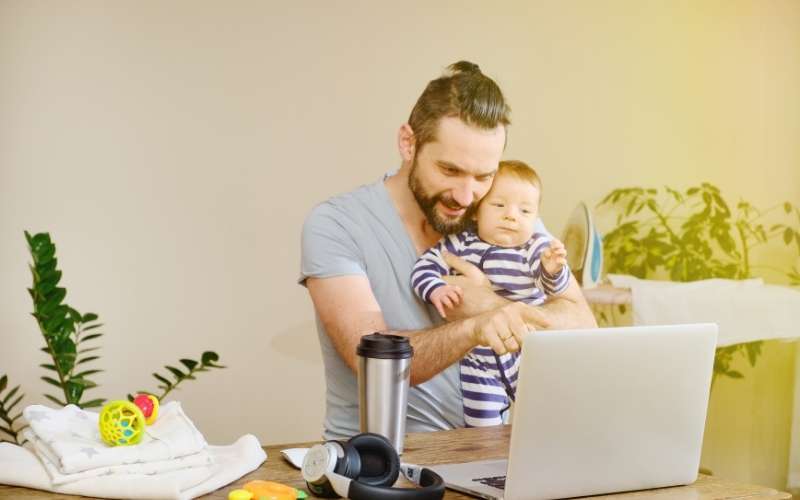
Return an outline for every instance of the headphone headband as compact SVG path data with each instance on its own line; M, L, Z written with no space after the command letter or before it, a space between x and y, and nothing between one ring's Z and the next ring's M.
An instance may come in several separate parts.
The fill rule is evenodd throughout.
M405 477L421 487L417 488L400 488L372 486L362 483L332 472L326 474L334 491L342 497L354 500L439 500L443 497L445 488L443 479L430 469L404 463L403 471ZM405 474L407 468L413 468L416 474L411 476Z

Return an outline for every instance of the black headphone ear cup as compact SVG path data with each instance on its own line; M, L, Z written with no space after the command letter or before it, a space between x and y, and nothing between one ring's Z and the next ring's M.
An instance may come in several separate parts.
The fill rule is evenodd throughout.
M358 452L349 442L339 441L334 441L342 448L342 457L338 460L333 472L352 479L356 479L360 473L362 467L361 462L361 458Z
M400 470L400 463L399 458L393 446L384 436L372 433L364 433L352 437L348 442L349 446L356 450L360 458L360 472L355 480L369 486L384 487L391 487L397 480Z

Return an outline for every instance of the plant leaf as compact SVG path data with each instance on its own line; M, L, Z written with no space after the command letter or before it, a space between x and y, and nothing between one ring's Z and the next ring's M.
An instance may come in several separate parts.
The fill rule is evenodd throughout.
M68 403L79 405L82 396L85 389L84 385L77 383L73 383L72 381L68 381L65 386L67 398Z
M63 402L59 400L53 396L45 394L44 396L51 401L60 406L66 406L66 403Z
M167 387L171 387L172 386L172 382L157 373L153 373L152 375L158 380L167 385Z
M198 362L190 359L180 359L180 361L188 370L192 371L198 364Z
M20 394L13 402L7 405L7 408L10 413L11 408L12 409L24 398L24 394Z
M224 368L224 366L214 364L219 360L219 356L216 352L210 351L204 351L201 356L201 361L203 365L216 367L219 368Z
M78 365L78 364L82 364L99 359L99 356L87 356L89 357L79 359L75 364Z
M107 400L103 399L95 399L87 402L81 403L81 407L84 408L89 408L102 406L105 402Z
M51 342L55 359L55 364L61 374L65 374L70 372L75 363L76 353L76 348L75 344L71 338L65 337Z
M178 369L172 366L165 366L165 368L171 372L175 377L177 382L178 381L179 381L186 377L186 375Z
M18 391L20 387L19 385L14 388L4 397L2 401L2 405L5 405ZM10 405L8 409L10 410L13 405Z
M758 341L759 342L751 342L744 344L747 354L748 360L751 366L755 366L756 361L761 352L762 342Z
M68 381L68 384L72 384L83 387L85 389L97 387L97 384L87 379L74 377Z
M60 389L63 387L59 381L47 376L42 376L41 379L42 380Z

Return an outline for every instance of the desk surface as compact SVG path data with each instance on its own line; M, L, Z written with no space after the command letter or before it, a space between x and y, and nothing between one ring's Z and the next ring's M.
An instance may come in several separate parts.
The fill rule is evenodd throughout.
M415 433L407 435L403 460L411 463L432 464L498 458L506 458L510 431L509 425L479 429L467 429L430 433ZM790 499L792 495L766 487L743 484L711 476L701 475L693 485L593 497L597 498L625 500L649 498L677 500L686 499L698 500L755 498L762 499ZM269 458L260 468L228 486L201 498L209 500L226 500L229 491L251 480L259 479L276 481L306 489L299 473L280 456L280 449L295 447L306 447L313 443L296 443L265 447ZM29 499L74 499L83 497L59 495L29 489L0 486L0 498ZM473 498L448 490L444 498L449 500Z

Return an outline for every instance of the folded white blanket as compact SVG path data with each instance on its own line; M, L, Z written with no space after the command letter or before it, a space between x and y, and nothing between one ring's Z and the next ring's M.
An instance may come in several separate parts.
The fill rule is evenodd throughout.
M114 499L171 499L182 500L194 498L223 487L259 467L267 457L256 436L245 435L230 446L208 446L207 449L213 461L213 465L195 467L157 474L124 474L93 477L59 485L53 485L44 466L35 453L28 449L7 443L0 443L0 484L33 488L59 493Z
M624 275L608 275L613 286L630 288L632 292L632 304L634 325L653 325L708 322L717 323L719 327L718 346L769 339L788 339L800 336L800 326L797 321L800 304L800 292L783 286L765 285L761 279L739 280L713 279L684 283L640 279Z
M43 454L51 459L62 474L71 474L97 468L168 460L194 454L205 448L207 444L204 438L184 412L179 402L172 401L163 405L155 422L145 428L145 434L136 446L126 446L108 447L100 437L98 427L98 413L83 410L74 405L68 405L58 410L40 405L31 405L23 410L23 415L30 425L30 429L38 438L37 449L46 450Z
M58 485L98 476L107 476L123 474L139 474L149 475L196 467L209 466L213 465L213 460L209 452L205 449L193 454L173 459L123 465L99 467L69 474L62 473L56 465L57 460L49 446L42 442L39 437L29 429L25 429L22 434L30 443L33 450L41 461L47 472L53 485Z

